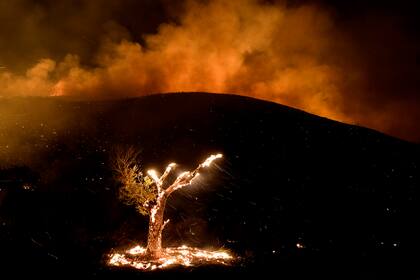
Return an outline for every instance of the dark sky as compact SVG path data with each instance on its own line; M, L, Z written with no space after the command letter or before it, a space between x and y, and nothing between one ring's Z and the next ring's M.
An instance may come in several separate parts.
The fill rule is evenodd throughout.
M2 54L0 56L0 61L4 64L9 61L14 62L18 59L24 64L30 60L39 59L38 55L63 56L71 51L83 55L86 60L96 51L101 38L112 23L117 23L127 29L134 40L141 41L144 34L156 32L159 25L164 22L175 21L185 1L153 0L121 0L117 1L103 0L16 0L12 1L0 1L0 15L1 27L0 38ZM417 43L420 38L420 5L414 1L386 1L374 0L368 1L358 0L350 1L328 0L290 0L285 3L290 6L297 6L308 4L319 5L332 11L337 23L346 29L346 24L351 25L347 28L356 28L355 33L360 32L359 26L365 24L372 17L381 17L387 20L397 22L402 31ZM37 35L42 34L41 38L34 38L29 31L33 31ZM266 2L282 3L286 1L273 0ZM65 45L60 42L63 37L67 38ZM11 63L10 67L19 67L15 63ZM32 48L28 52L28 47Z
M368 126L405 139L420 142L420 82L420 61L419 4L404 1L349 1L327 0L264 1L242 0L249 9L242 10L241 4L226 9L232 13L226 16L220 5L207 9L213 1L127 0L112 1L90 0L16 0L0 2L0 86L8 89L0 95L38 95L41 90L68 88L68 69L76 69L79 76L94 77L99 82L77 89L69 87L80 96L108 90L113 95L140 95L156 91L203 90L222 92L233 92L282 103L346 122ZM251 47L240 44L231 48L242 48L239 56L244 65L235 70L223 72L219 63L203 74L192 66L191 74L198 83L186 82L184 77L176 77L176 81L170 81L164 69L165 62L157 63L143 72L136 68L132 72L146 80L142 85L131 81L122 81L123 86L117 88L110 77L119 66L133 69L126 61L121 64L115 62L114 52L135 53L128 59L139 64L156 60L161 50L165 61L183 57L181 64L188 60L198 60L197 52L204 51L206 59L200 58L199 63L208 62L207 58L230 53L220 61L233 61L229 67L234 68L237 54L232 52L228 42L246 41L254 31L251 19L270 18L267 7L286 13L286 19L282 21L281 32L267 31L267 39L272 41L270 45L249 43ZM184 54L182 50L174 49L175 42L188 40L197 40L193 54ZM246 31L234 38L229 34L215 40L214 36L223 32L223 23L229 32ZM223 21L230 19L234 14L242 25L238 30ZM263 28L277 28L278 20L261 23ZM78 55L77 63L72 60L59 66L68 54ZM46 57L55 63L42 63L34 71L28 70ZM209 85L199 79L211 74L215 77ZM12 87L23 91L34 88L38 91L17 94ZM113 48L108 46L113 43L118 44L124 40L131 43ZM191 63L181 68L171 65L175 72L195 64ZM162 28L163 23L175 26L175 30ZM278 88L285 88L290 94L277 93ZM199 7L185 3L200 2ZM136 49L136 42L143 46L142 50ZM200 20L211 14L213 19ZM266 78L276 72L279 76ZM198 17L197 22L190 19L194 16ZM146 34L159 34L151 38ZM299 80L306 85L296 85ZM106 76L101 70L107 69ZM206 47L214 44L215 48Z

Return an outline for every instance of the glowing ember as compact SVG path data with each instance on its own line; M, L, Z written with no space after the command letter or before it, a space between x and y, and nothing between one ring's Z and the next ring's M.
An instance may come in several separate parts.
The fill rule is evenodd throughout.
M205 160L201 165L201 166L205 167L209 167L213 161L219 158L221 158L224 156L221 154L215 154L217 155L212 155Z
M297 243L296 246L298 249L302 249L305 248L304 244L300 243Z
M235 259L231 254L223 250L213 251L184 246L178 247L170 247L162 249L162 257L155 259L150 259L146 253L146 248L139 246L129 249L122 253L116 253L110 254L109 265L114 266L124 266L131 267L142 270L152 270L163 269L175 266L195 266L209 264L213 264L228 265L232 264Z

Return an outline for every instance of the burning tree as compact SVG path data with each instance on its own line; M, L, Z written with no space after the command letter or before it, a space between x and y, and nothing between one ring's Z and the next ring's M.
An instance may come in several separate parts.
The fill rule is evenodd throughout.
M155 260L166 257L165 250L162 249L162 233L169 220L164 221L164 213L167 200L171 194L175 191L190 185L199 174L201 170L211 165L213 161L222 157L222 154L211 155L203 162L197 166L194 170L182 172L171 182L168 181L169 176L176 167L175 163L169 164L161 176L154 170L148 170L146 176L141 170L137 162L138 154L132 147L124 151L120 151L116 153L114 164L114 169L118 175L118 179L121 184L120 193L120 199L129 205L135 206L138 212L143 215L149 215L149 225L147 245L144 253L144 257ZM166 251L167 252L175 252L173 248L172 251ZM203 255L202 251L199 255Z

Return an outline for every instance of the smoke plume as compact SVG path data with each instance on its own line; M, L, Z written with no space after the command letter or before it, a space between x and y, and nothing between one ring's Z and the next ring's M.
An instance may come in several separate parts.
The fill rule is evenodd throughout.
M15 14L27 15L19 29L29 36L28 43L37 46L26 51L30 54L23 62L16 58L8 58L11 62L16 61L16 67L0 67L0 96L75 96L85 98L113 98L144 95L163 92L200 91L223 93L234 93L276 102L340 121L371 127L397 136L416 141L420 139L420 133L416 124L418 117L418 65L415 61L418 45L401 30L398 19L369 16L350 21L339 21L333 11L322 6L313 4L288 5L274 1L240 0L188 1L175 7L165 9L159 14L172 13L164 18L145 16L149 3L138 12L145 18L138 18L135 22L150 21L154 24L133 27L130 20L121 19L127 6L133 5L132 1L126 1L101 8L99 1L80 1L81 14L70 16L64 12L66 4L36 5L29 10L26 2L21 0ZM45 13L53 11L66 18L59 28L47 27ZM58 40L53 54L43 49L41 40L45 38L51 47L51 38ZM82 34L69 32L70 39L60 32L84 29L86 24L96 26L102 23L101 27L91 27ZM36 54L42 58L25 69L24 62L33 59ZM92 44L81 41L81 37L93 40ZM71 45L69 54L62 42ZM120 15L115 18L111 11L119 11ZM7 53L2 53L0 57L0 63ZM28 15L21 11L33 11Z

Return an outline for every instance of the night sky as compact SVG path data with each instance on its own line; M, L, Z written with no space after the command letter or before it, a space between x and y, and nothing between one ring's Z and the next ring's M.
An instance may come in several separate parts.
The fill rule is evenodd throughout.
M213 1L123 0L119 1L77 0L18 0L0 2L0 96L75 96L85 98L109 98L146 95L159 92L202 91L245 95L284 104L336 120L368 127L411 141L420 142L419 119L420 115L419 76L419 7L414 4L392 1L339 1L335 0L315 1L259 1L255 0Z

